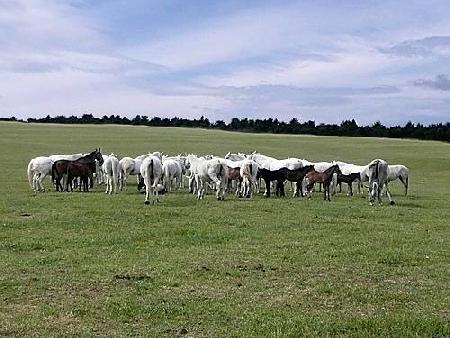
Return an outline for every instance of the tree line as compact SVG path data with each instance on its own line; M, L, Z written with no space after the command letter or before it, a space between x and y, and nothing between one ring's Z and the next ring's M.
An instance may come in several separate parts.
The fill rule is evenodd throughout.
M91 114L85 114L80 117L76 116L61 116L52 117L48 115L43 118L29 118L25 121L14 118L0 118L4 121L16 121L32 123L88 124L108 124L137 125L163 127L174 127L205 128L258 133L291 134L306 134L324 136L378 137L399 138L410 138L426 140L436 140L450 142L450 122L426 125L419 123L408 122L403 126L384 126L380 121L368 126L359 126L354 119L343 121L339 124L317 124L312 120L301 122L294 118L287 122L272 118L262 119L234 118L228 123L222 120L212 122L203 116L198 119L189 119L176 117L170 118L152 117L137 115L133 118L123 117L116 115L104 116L100 118L95 117Z

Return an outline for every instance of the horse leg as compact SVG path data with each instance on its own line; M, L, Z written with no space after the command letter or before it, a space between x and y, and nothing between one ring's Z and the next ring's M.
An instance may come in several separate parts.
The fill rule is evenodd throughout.
M250 198L251 196L251 182L249 178L250 177L245 176L243 180L241 193L243 197Z
M312 190L314 186L314 183L308 183L306 187L306 195L308 195L308 199L311 199L312 195Z
M217 196L218 200L224 200L225 188L225 186L222 181L219 180L216 184L217 186Z
M39 183L37 182L39 182L39 178L41 174L39 173L35 173L33 177L33 183L35 192L36 191L40 191Z
M277 185L279 185L279 193L280 197L285 197L285 188L284 181L277 181Z
M34 172L32 180L32 187L34 191L37 191L37 182L38 176L39 174L35 172Z
M217 200L221 200L221 183L216 177L213 182L214 184L214 188L216 191L216 196Z
M298 182L295 182L293 185L293 193L292 197L297 197L298 195Z
M269 198L271 193L270 190L271 186L270 188L270 183L271 183L268 179L264 179L265 184L266 186L266 190L264 194L265 197L268 198Z
M300 189L301 189L300 191L301 197L304 197L306 193L305 194L306 190L306 180L307 179L303 178L300 184Z
M45 173L41 173L39 176L37 183L38 181L38 187L39 191L45 191L45 189L43 185L43 180L45 179L46 175Z
M154 184L153 189L153 204L155 204L156 205L159 201L160 203L159 199L159 195L158 191L157 186L157 182L155 182L156 184Z
M202 193L203 187L203 183L201 179L198 179L197 186L197 196L198 200L202 199L203 197ZM195 192L192 193L195 194ZM197 182L197 177L196 180Z
M146 194L144 204L148 205L149 204L150 204L149 198L150 196L150 184L147 184L147 182L145 182L146 184L145 183Z
M391 194L388 188L388 184L387 183L385 184L386 190L386 195L387 195L390 202L390 205L394 205L395 203L396 202L392 199Z
M352 186L352 182L349 182L348 185L348 196L353 196Z
M63 175L63 181L64 189L66 192L70 192L69 188L72 189L72 187L70 183L70 177L66 174L67 175Z
M109 174L104 175L106 176L105 181L106 185L106 189L105 193L107 194L111 194L112 191L111 182L112 179Z
M405 188L405 196L407 196L408 185L407 184L401 175L400 177L399 175L399 179L404 186Z
M56 191L64 192L64 188L61 182L61 181L63 178L63 176L61 176L58 174L57 173L55 179L55 183Z

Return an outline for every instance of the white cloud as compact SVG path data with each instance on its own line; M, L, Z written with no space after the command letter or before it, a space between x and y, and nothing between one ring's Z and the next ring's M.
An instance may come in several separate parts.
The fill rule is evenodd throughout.
M174 69L184 69L197 66L246 59L262 55L279 50L288 51L298 48L299 41L297 33L304 26L301 13L296 12L296 8L288 5L287 8L264 8L242 11L237 13L230 17L207 19L188 31L184 31L178 34L165 37L155 41L144 42L127 50L128 55L140 59L161 64ZM309 37L301 37L302 42L314 40L314 35L309 33Z
M448 119L448 91L434 90L432 84L447 84L433 79L438 74L447 74L450 66L447 40L437 39L432 36L450 36L450 27L444 13L449 4L435 0L429 7L417 2L384 1L373 3L343 2L338 5L325 1L264 5L235 11L230 15L215 16L199 13L196 24L174 26L160 21L147 32L159 31L157 35L144 34L150 21L139 27L144 33L125 42L110 33L122 29L112 18L109 22L105 14L120 16L115 5L108 2L82 2L34 0L0 1L0 116L16 115L23 117L52 114L79 114L90 112L96 115L111 114L145 114L196 116L206 112L211 119L229 119L235 116L315 119L322 122L335 122L356 116L363 123L379 120L392 122L416 118L420 120ZM102 16L87 15L86 8L96 7L105 11ZM407 48L426 52L419 55L391 52ZM189 1L178 8L179 14L163 13L175 22ZM139 1L140 8L129 7L125 14L143 9L146 1ZM124 25L121 37L128 35ZM404 15L399 19L397 13L401 10ZM124 17L117 21L127 23Z

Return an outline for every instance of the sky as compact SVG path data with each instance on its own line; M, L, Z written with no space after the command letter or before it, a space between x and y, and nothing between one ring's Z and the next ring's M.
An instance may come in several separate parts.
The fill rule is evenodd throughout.
M198 118L203 115L212 121L221 120L229 121L234 117L312 120L322 123L336 123L353 118L362 126L379 121L387 125L404 124L408 121L427 124L450 121L450 2L446 0L375 0L311 0L299 1L191 0L0 0L0 117L15 116L19 118L91 114L98 117L114 114L131 117L139 114L148 116Z

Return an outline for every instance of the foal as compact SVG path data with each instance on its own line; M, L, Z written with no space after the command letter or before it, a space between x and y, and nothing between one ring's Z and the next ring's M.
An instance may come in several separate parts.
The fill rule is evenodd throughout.
M307 184L308 199L312 197L311 191L315 183L322 183L324 190L324 200L328 199L328 201L331 201L330 196L330 186L332 179L334 173L341 174L341 172L338 165L333 165L322 173L318 172L314 170L307 173L305 177L308 183Z
M66 191L69 191L69 186L72 192L73 191L72 184L73 180L77 177L80 177L80 183L79 190L81 191L83 187L83 192L89 192L89 180L93 181L92 180L93 169L95 169L95 163L92 164L88 163L78 163L74 161L68 163L66 171L67 175L66 187Z
M339 185L343 182L348 184L348 191L347 195L349 196L353 196L352 185L353 182L356 181L361 181L360 174L361 173L353 173L346 175L342 174L338 174L337 178L337 182Z

